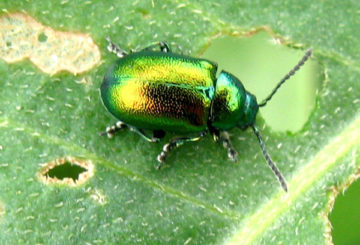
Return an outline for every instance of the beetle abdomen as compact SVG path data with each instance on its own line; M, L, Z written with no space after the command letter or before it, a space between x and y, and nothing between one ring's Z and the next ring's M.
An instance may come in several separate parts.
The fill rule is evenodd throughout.
M106 108L118 119L128 124L139 128L152 130L161 129L165 131L182 132L196 132L205 130L207 126L207 122L209 115L209 110L214 91L214 82L217 65L202 59L198 59L172 54L157 52L141 52L128 55L121 59L110 69L105 77L101 87L101 95Z

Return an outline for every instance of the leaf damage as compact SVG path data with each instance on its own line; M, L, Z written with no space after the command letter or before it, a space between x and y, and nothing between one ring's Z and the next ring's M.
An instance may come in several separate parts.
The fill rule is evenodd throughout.
M301 197L302 193L313 187L315 182L320 179L335 165L336 161L354 149L360 140L360 117L357 117L354 121L349 124L343 131L326 145L302 168L289 180L289 187L290 191L285 195L279 192L268 202L258 209L259 210L248 218L229 240L226 244L251 244L259 238L273 223L276 220L281 216Z
M325 223L325 231L324 235L326 243L326 244L331 245L333 245L332 233L333 227L329 218L330 214L332 211L334 207L336 199L340 192L344 194L345 192L350 186L352 184L360 178L360 168L357 168L357 171L349 176L350 177L346 178L345 182L337 186L332 186L330 189L330 193L328 198L328 202L325 209L321 214L321 216L323 219ZM352 152L352 160L351 164L356 165L357 148L356 146Z
M28 15L21 13L12 13L0 17L0 57L9 63L17 62L27 58L42 71L51 75L64 70L76 74L86 71L92 68L100 62L100 50L89 35L82 33L65 32L57 31L49 27L43 25Z
M62 158L58 158L53 161L46 163L40 170L37 175L40 180L46 184L58 184L67 185L73 187L78 186L86 182L90 178L94 175L94 166L92 161L75 158L70 156L67 156Z

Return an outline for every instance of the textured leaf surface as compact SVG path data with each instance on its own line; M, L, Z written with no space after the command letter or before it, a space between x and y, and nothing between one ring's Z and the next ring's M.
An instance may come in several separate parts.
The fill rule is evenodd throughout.
M359 1L223 1L219 3L211 1L125 1L114 2L88 1L35 2L5 1L0 4L3 14L24 11L44 25L60 31L86 33L94 39L102 54L102 63L89 71L76 76L66 72L51 76L42 72L27 60L13 64L0 62L0 244L28 243L59 244L67 243L174 244L324 244L331 239L326 218L331 186L346 182L358 171L360 132L360 68ZM200 142L182 147L170 156L171 167L158 171L154 169L156 154L162 149L160 144L149 144L131 132L122 132L112 140L99 137L97 133L114 121L103 107L99 98L98 89L106 69L117 58L107 53L105 36L109 36L125 49L144 47L153 41L166 40L179 45L188 52L198 53L219 33L228 33L239 37L265 26L289 46L313 47L315 56L324 67L327 76L317 96L316 107L303 130L295 134L274 133L265 128L263 132L269 151L289 182L289 194L284 194L265 165L256 140L250 131L244 133L237 129L232 130L234 148L241 149L237 165L227 161L225 152L208 137ZM95 166L95 174L86 184L75 188L58 185L46 185L36 177L42 164L66 156L71 156L90 160Z

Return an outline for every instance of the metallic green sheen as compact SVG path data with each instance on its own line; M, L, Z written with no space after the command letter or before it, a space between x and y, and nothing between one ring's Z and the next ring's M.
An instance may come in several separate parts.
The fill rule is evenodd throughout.
M237 126L241 128L246 128L246 127L254 124L255 118L258 111L258 106L256 100L256 98L245 90L241 82L234 76L228 72L222 71L217 79L215 92L211 113L211 125L215 128L222 130L227 130Z
M172 53L145 51L130 54L120 59L110 68L105 76L100 90L102 99L105 106L116 118L125 123L141 129L158 130L169 131L179 133L183 133L200 132L206 130L209 117L210 108L214 93L217 65L207 60L189 57Z
M244 114L241 119L237 122L237 126L243 129L245 129L249 126L254 125L259 108L257 101L255 96L248 92L246 92L246 96L244 108Z

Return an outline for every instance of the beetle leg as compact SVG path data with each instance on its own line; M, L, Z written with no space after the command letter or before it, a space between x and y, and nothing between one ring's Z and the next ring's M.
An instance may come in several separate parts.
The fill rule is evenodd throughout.
M125 56L128 54L125 50L121 49L118 45L112 42L109 37L106 37L107 42L108 40L108 45L107 47L108 51L115 54L120 58L124 57Z
M161 42L156 42L156 43L145 48L140 51L148 51L153 49L159 47L161 52L171 52L169 45L165 42L163 41L159 41Z
M142 137L142 138L151 143L154 143L159 142L160 139L156 137L150 137L146 134L144 130L140 129L137 128L132 126L128 126L131 132L132 131L136 133Z
M180 137L171 139L170 142L164 145L162 151L157 157L159 164L156 168L159 169L162 167L170 151L182 145L187 142L192 142L200 140L200 139L208 133L205 131L203 131L205 132L201 132L198 136L194 137Z
M116 133L122 129L126 128L127 126L126 124L120 121L117 121L114 125L106 127L106 130L103 132L102 132L99 134L100 136L107 135L108 138L112 138L114 135Z
M159 141L159 138L155 137L149 137L143 130L126 124L120 121L117 121L114 125L106 127L106 128L105 132L101 132L100 135L107 135L108 138L112 138L117 132L125 128L129 128L129 130L134 132L141 136L144 139L149 142L154 143Z
M238 153L236 151L233 147L231 143L230 138L228 133L224 131L220 136L220 131L214 131L213 134L214 141L218 142L222 144L224 148L226 148L228 152L228 158L232 161L236 161Z

